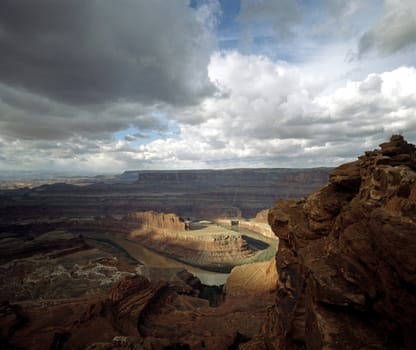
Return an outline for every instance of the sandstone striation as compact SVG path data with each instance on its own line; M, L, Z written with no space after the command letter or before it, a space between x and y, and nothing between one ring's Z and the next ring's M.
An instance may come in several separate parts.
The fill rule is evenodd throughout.
M29 182L22 185L30 187L38 185L34 188L22 188L14 190L0 190L0 223L6 223L27 220L38 220L43 217L52 218L70 217L75 218L86 218L98 216L116 215L125 216L128 212L153 210L157 211L172 212L184 217L211 219L222 217L252 217L260 210L271 207L276 197L295 198L304 195L320 187L327 182L329 169L323 168L313 169L242 169L208 170L156 171L131 171L115 176L99 176L92 178L48 179L49 184L39 185L46 182ZM14 179L18 178L20 174L15 174ZM66 183L55 183L59 180Z
M139 225L139 229L131 230L130 237L146 247L167 256L194 266L201 267L213 271L226 272L230 271L233 266L249 262L254 256L256 252L241 235L235 232L216 225L208 224L198 225L196 229L187 230L188 226L183 220L173 214L168 214L152 212L129 213L129 218L138 221Z
M394 135L389 142L380 145L381 149L367 152L356 161L338 167L331 173L329 185L300 200L281 200L269 211L269 223L280 240L276 261L279 277L277 285L277 310L269 315L269 321L262 346L272 349L414 349L416 345L416 248L416 160L415 147L404 140L402 136Z
M169 231L183 231L187 229L187 225L183 219L172 213L164 214L166 213L160 213L153 211L145 211L143 212L132 212L128 213L127 218L130 220L136 221L141 224L143 229L155 229Z
M256 232L268 238L270 238L274 240L277 240L277 238L273 231L268 223L268 208L257 213L255 217L253 219L247 220L240 220L239 225L240 227L248 229Z

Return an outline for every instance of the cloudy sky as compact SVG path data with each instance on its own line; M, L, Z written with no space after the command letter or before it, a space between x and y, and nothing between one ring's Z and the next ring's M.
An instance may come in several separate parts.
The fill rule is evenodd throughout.
M416 143L416 0L75 0L0 0L0 170L41 170L77 173L92 172L118 172L128 169L178 169L201 168L334 166L355 158L365 150L372 149L395 133L401 133L411 142Z

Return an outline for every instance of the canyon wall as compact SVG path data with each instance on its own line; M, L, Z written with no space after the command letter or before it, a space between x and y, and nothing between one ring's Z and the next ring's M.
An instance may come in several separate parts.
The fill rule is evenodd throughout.
M32 189L24 188L16 190L0 191L0 221L31 220L41 217L88 217L114 215L124 215L132 211L146 211L150 210L176 213L181 216L199 219L213 219L219 217L252 217L259 211L272 206L276 198L295 198L306 194L326 184L328 180L329 168L316 168L314 169L246 169L212 170L154 171L131 171L111 178L99 177L91 178L92 184L86 184L84 179L80 179L80 185L73 184L73 179L65 180L72 183L58 183L40 186Z
M188 228L187 224L185 220L172 213L160 213L153 211L147 211L143 212L132 212L128 213L127 218L132 221L139 223L144 230L153 229L163 230L168 232L175 231L184 231Z
M271 349L416 349L416 209L416 161L415 146L408 144L400 135L394 135L389 142L380 145L381 149L367 152L356 161L338 167L330 174L330 184L301 200L281 200L269 211L269 222L280 241L276 262L278 273L276 311L270 315L269 322L263 335L265 346Z
M239 222L239 226L256 232L261 234L266 237L274 240L278 240L275 234L268 223L268 215L269 209L266 209L259 212L258 212L254 218L249 220L240 220Z
M237 233L219 226L211 224L203 225L197 229L189 230L188 223L174 214L167 214L150 211L151 212L136 212L128 214L128 218L134 222L137 221L138 227L130 232L130 237L146 247L164 255L189 264L215 271L226 272L230 271L233 266L248 262L254 256L255 252L243 238Z

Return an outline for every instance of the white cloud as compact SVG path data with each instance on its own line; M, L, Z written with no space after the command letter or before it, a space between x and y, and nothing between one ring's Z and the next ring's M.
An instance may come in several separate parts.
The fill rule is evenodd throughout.
M333 130L333 132L346 137L363 134L383 135L388 136L388 134L402 132L412 137L416 136L411 126L416 122L416 87L414 83L416 79L416 68L401 67L392 71L379 74L370 74L364 81L348 82L345 87L339 89L329 96L318 98L316 102L320 105L335 126L345 126L345 129Z
M416 142L416 76L413 50L416 38L416 3L411 0L386 0L384 9L377 9L378 0L354 1L320 0L318 7L304 1L260 0L243 0L236 33L240 44L246 31L253 28L253 40L274 35L274 40L264 40L265 49L245 54L233 51L211 53L215 46L215 29L221 11L217 0L200 0L197 9L190 9L186 0L145 2L126 0L126 8L108 0L91 4L76 0L64 6L68 15L61 18L62 8L50 1L42 0L29 8L40 15L23 21L19 6L8 0L0 4L0 48L2 53L0 75L0 168L57 169L102 171L141 168L193 168L267 166L309 166L334 165L351 159L388 138L392 133L401 132L411 141ZM356 46L358 40L360 60L347 60L347 53ZM75 40L81 27L85 34L82 41ZM53 27L64 29L50 36ZM270 56L261 56L257 52L271 52ZM57 17L41 9L48 7ZM44 42L38 38L50 38L51 42ZM47 48L39 51L39 45Z
M304 116L306 109L313 110L313 106L307 105L320 90L322 82L317 78L305 74L295 67L283 62L275 63L266 57L258 56L245 56L235 52L228 52L223 54L213 54L209 68L209 76L222 94L205 100L193 114L199 115L205 126L207 137L218 137L219 132L225 137L240 136L265 139L279 137L279 131L274 130L274 127L291 121L293 116Z
M375 147L398 131L414 142L416 133L416 68L404 67L379 74L370 74L363 80L349 81L335 91L325 92L325 82L298 68L283 62L274 62L261 56L245 56L235 52L213 54L209 68L209 76L219 89L217 96L207 98L198 105L193 107L170 109L169 113L177 119L180 131L176 137L168 137L133 147L128 139L95 141L80 136L64 141L41 141L34 142L1 140L2 155L11 162L16 158L24 161L29 168L43 166L72 169L80 168L98 171L149 168L157 169L182 168L271 167L289 167L332 166L355 158L365 150ZM0 164L7 165L5 161L0 160ZM195 117L190 121L190 114Z
M350 81L335 91L322 95L325 85L314 77L287 63L273 62L266 58L255 56L244 56L235 52L213 55L209 69L210 76L223 94L208 99L193 109L184 112L196 116L192 123L182 121L180 139L158 140L142 147L134 157L153 162L161 167L234 167L243 164L247 166L307 166L334 165L354 158L366 149L374 147L385 140L393 133L401 132L411 140L415 138L416 108L416 68L402 67L392 71L379 74L371 74L361 81ZM176 110L179 121L181 111Z

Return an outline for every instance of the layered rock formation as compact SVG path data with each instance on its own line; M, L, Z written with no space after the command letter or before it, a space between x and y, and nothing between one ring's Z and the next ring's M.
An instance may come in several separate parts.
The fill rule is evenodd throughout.
M274 239L276 240L277 238L273 231L268 223L268 208L257 213L255 217L253 219L247 220L242 220L239 222L239 226L256 232L259 233L268 238Z
M130 234L132 238L148 248L170 257L189 264L214 271L225 272L229 272L233 266L249 262L251 258L255 255L256 250L252 248L242 236L235 232L216 225L203 225L197 229L185 230L186 224L183 220L173 214L168 214L152 212L129 213L130 218L137 221L139 225L138 229L132 230Z
M252 217L260 210L271 207L276 197L293 198L304 195L327 183L329 169L318 168L316 169L247 169L213 170L153 171L131 171L111 178L103 176L89 179L58 179L66 182L44 185L30 189L25 187L18 190L0 191L0 223L21 220L37 220L43 217L88 217L112 215L125 215L131 211L143 211L152 210L176 213L183 217L191 217L203 219L214 219L218 217Z
M356 161L336 168L330 175L330 184L301 200L281 200L269 211L269 222L280 241L276 262L279 276L278 285L277 311L271 314L268 326L264 333L263 347L273 349L416 349L416 221L416 161L415 146L407 143L401 136L394 135L389 142L380 145L381 149L366 153Z
M156 229L165 231L169 232L178 231L184 231L188 228L186 223L183 219L172 213L164 214L166 213L160 213L153 211L146 211L144 212L132 212L128 213L127 218L130 220L136 221L141 224L142 228L147 230L150 229Z

